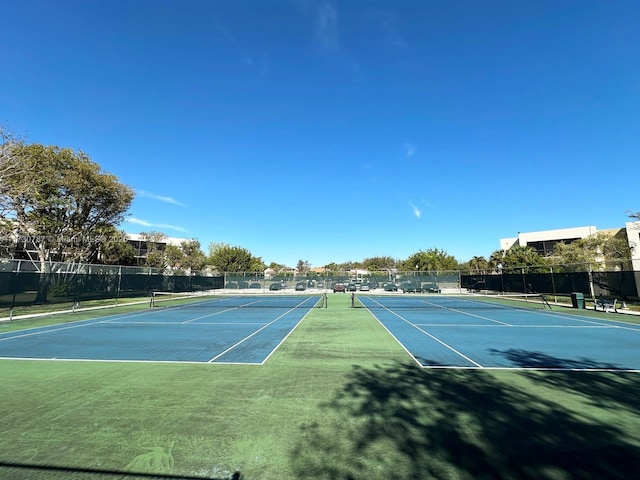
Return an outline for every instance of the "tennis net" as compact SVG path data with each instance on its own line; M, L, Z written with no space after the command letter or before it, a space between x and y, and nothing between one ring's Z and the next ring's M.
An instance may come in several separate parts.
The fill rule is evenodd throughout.
M447 294L440 296L428 296L414 295L410 296L382 295L358 295L355 306L371 309L379 308L392 310L401 309L410 309L419 310L428 309L451 310L472 310L479 309L490 310L513 309L551 309L550 305L542 294L519 294L485 295L474 294L454 295Z
M282 309L299 308L321 308L326 306L326 298L323 294L308 295L257 294L247 295L231 295L204 293L191 293L153 292L150 296L149 307L172 308L191 308L214 309L237 308L278 308Z

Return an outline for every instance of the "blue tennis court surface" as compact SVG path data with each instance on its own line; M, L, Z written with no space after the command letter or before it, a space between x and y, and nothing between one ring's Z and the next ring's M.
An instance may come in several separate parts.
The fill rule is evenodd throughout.
M640 371L640 325L564 313L541 308L522 309L458 299L434 296L406 297L358 296L360 301L423 367L444 368L516 368L590 370Z
M227 297L190 304L170 307L156 307L135 313L114 315L101 318L0 334L0 358L170 362L262 364L317 303L320 296L274 297L269 298L255 297Z

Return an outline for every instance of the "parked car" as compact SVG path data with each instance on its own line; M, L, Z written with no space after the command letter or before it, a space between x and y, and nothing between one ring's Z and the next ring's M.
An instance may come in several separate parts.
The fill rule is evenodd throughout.
M249 283L245 281L239 281L238 284L238 288L243 289L249 288Z
M250 290L251 289L258 289L262 288L262 285L258 282L254 282L249 285Z
M398 286L394 283L390 282L385 284L384 283L383 289L384 287L384 291L396 291L398 290Z
M239 288L238 283L234 282L228 282L225 286L225 288L230 289L237 289Z
M366 291L370 291L370 287L368 283L362 283L360 287L360 290L361 292Z
M346 286L344 283L340 283L338 282L333 284L332 289L334 293L339 292L345 292L346 290Z
M347 291L353 292L357 291L357 284L355 283L349 283L346 288Z
M422 291L421 283L419 282L414 281L410 281L402 284L402 289L403 293L421 293Z
M269 290L274 291L282 290L285 287L280 283L272 283L269 288Z
M441 290L436 283L426 283L422 285L422 288L423 292L434 293L441 293Z
M305 291L307 287L306 283L304 282L298 282L297 284L296 282L295 289L297 291Z

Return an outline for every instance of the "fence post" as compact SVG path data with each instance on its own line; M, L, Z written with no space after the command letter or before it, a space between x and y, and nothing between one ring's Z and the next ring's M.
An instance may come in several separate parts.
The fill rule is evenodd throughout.
M118 271L118 280L117 284L116 291L115 305L117 306L118 304L121 287L122 273L122 266L119 266Z
M20 271L21 265L21 260L18 260L18 263L14 273L14 280L12 283L12 301L10 311L10 320L12 320L14 309L15 308L16 292L18 281L17 277Z

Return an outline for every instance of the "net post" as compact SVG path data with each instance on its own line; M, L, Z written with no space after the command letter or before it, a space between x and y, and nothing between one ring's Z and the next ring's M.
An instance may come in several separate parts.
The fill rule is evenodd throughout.
M543 305L543 309L545 308L545 304L549 309L550 310L552 310L552 308L551 306L544 295L542 294L540 294L541 299L542 297Z
M155 304L155 292L151 292L150 295L149 307L153 307Z

